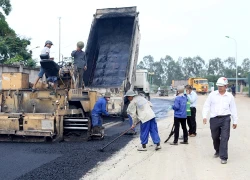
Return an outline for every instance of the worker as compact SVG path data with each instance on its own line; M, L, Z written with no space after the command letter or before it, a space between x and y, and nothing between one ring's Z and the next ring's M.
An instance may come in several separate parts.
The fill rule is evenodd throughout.
M104 115L108 116L110 114L107 111L107 102L110 100L111 94L112 93L106 92L104 96L104 97L101 98L96 102L92 111L91 118L92 116L92 126L95 132L99 132L100 129L104 129L104 127L102 125L102 117L100 116Z
M214 91L215 92L210 93L204 105L202 114L203 116L203 123L206 124L207 122L207 115L210 111L210 126L215 152L214 157L220 157L222 165L227 163L228 155L228 142L230 135L230 123L231 119L230 116L232 116L233 123L232 128L236 129L238 120L236 107L234 98L231 93L226 92L228 81L225 77L220 77L217 81L216 85L218 86L218 90Z
M188 133L186 125L187 113L187 107L186 109L188 98L187 100L187 96L184 95L184 86L178 86L177 88L177 92L173 107L172 105L172 109L174 110L174 141L169 145L178 145L179 133L180 123L183 130L183 142L179 142L182 144L188 144Z
M232 94L235 98L236 92L236 88L234 84L233 84L231 88Z
M85 70L86 72L87 68L87 62L86 58L85 53L82 49L84 48L84 43L81 41L80 40L77 44L77 49L73 51L72 51L71 55L74 59L74 75L76 79L78 76L78 82L79 80L78 87L78 88L82 88L83 86L83 75Z
M192 86L188 85L186 87L186 92L188 97L190 101L190 104L191 116L187 116L187 123L189 127L189 131L188 129L189 135L191 137L195 137L196 135L196 130L197 126L196 121L196 106L198 97L196 93L192 90Z
M50 48L51 48L53 44L52 41L48 40L45 43L45 45L41 52L41 53L40 57L43 58L44 56L44 59L54 60L54 58L52 57L50 57ZM40 66L40 71L38 75L38 77L35 82L33 86L33 89L35 89L37 84L40 78L41 79L43 77L44 73L44 69L41 67ZM55 79L55 78L51 78L53 82Z
M125 96L127 96L130 102L129 106L128 107L127 112L130 116L132 120L133 124L131 127L131 129L135 128L136 124L140 122L140 138L142 146L138 148L138 151L147 151L146 145L148 144L149 132L150 134L154 144L156 144L155 150L157 150L161 149L160 142L160 138L158 132L157 124L155 118L155 114L151 108L152 104L147 100L143 97L139 95L136 95L133 90L128 90Z

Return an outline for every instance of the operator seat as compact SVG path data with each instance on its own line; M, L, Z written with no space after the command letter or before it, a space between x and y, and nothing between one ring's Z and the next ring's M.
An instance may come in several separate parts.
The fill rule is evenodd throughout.
M46 77L51 77L53 76L58 77L60 67L59 66L59 65L52 60L49 60L49 55L47 54L43 55L40 55L41 60L40 62L41 66L44 70Z

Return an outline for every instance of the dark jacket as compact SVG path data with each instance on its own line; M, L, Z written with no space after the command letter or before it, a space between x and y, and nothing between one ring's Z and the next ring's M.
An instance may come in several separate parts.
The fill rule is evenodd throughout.
M103 114L108 116L109 114L106 109L107 101L103 96L102 98L101 98L96 102L94 107L92 111L92 115L101 115Z
M72 50L71 56L74 57L74 65L78 67L76 68L85 68L83 67L87 66L87 62L85 52L81 50L82 51L78 51L74 50L73 52Z

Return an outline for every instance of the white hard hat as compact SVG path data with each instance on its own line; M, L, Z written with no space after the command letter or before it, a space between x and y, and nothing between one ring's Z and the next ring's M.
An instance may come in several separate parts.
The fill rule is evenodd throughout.
M135 92L131 90L128 90L126 94L124 95L127 96L133 96L131 97L136 96Z
M228 85L228 81L227 78L223 77L221 77L217 80L216 85L219 86L223 86Z

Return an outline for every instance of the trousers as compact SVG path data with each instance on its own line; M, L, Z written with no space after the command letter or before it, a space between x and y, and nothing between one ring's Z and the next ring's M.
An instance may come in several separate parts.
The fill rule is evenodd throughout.
M154 144L156 144L160 143L160 137L159 137L157 124L155 118L152 119L144 123L141 123L140 126L140 136L141 144L144 145L148 143L149 133L152 139Z
M78 75L79 79L78 86L78 88L82 88L83 84L83 79L84 69L83 68L79 68L76 66L74 66L74 75L76 79Z
M92 114L91 116L92 120L92 127L98 126L102 126L102 121L103 121L101 116L99 115Z
M216 152L219 152L219 155L221 159L226 160L228 159L228 143L230 135L230 124L231 120L229 114L228 116L220 117L215 117L210 119L210 128L213 141L214 148Z
M189 132L188 130L189 134L195 134L196 136L196 125L197 127L196 122L196 108L194 107L192 107L190 108L191 112L191 116L188 116L187 119L187 123L189 127Z
M174 143L177 143L179 138L179 133L180 123L183 130L183 138L184 142L188 142L188 134L186 124L186 118L180 118L174 117L174 127L175 125L174 130Z

